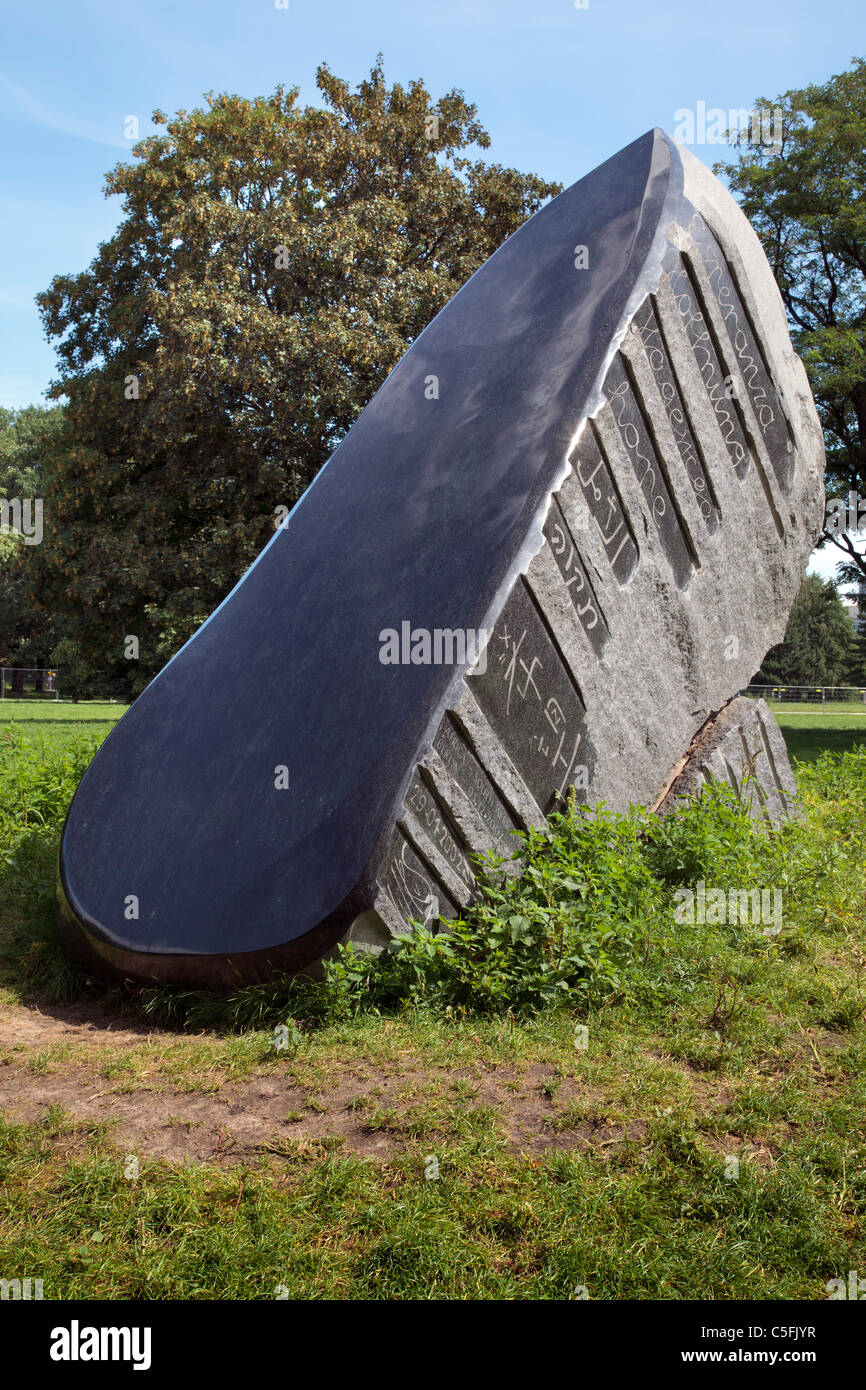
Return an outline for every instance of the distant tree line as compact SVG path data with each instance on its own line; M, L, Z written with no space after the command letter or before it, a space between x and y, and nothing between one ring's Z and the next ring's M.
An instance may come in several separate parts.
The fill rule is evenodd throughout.
M866 689L866 609L862 609L854 620L831 580L810 574L804 581L790 614L783 642L769 650L754 683L777 685L851 686Z
M850 69L824 83L792 90L770 102L761 97L755 105L782 109L782 139L778 147L751 141L741 147L733 161L718 165L755 229L772 268L786 308L794 346L805 364L823 428L827 453L826 497L846 501L852 492L861 505L866 504L866 59L856 58ZM866 559L850 530L825 530L825 543L833 547L841 562L837 574L843 581L857 585L866 581Z

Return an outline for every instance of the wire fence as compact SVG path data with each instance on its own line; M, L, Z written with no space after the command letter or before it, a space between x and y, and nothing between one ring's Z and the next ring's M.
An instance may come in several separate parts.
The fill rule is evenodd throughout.
M866 687L855 686L779 685L750 684L740 694L783 703L820 704L824 709L828 705L866 705ZM58 682L58 673L55 669L0 666L0 700L12 699L57 700L61 698Z
M57 671L45 668L26 668L2 666L0 670L0 700L13 699L58 700L60 696L57 681Z
M819 703L824 709L828 705L841 705L866 704L866 687L852 686L760 685L752 684L741 693L774 701L788 703Z

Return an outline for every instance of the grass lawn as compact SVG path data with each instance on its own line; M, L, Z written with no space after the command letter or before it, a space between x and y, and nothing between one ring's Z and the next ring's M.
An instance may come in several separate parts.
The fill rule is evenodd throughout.
M31 740L49 750L59 750L71 742L86 736L101 742L125 711L126 706L113 702L78 702L22 700L5 699L0 704L0 736L14 726Z
M812 704L770 701L770 705L782 729L791 759L813 762L824 750L839 752L848 750L866 742L866 704L851 702L829 703L824 710L819 703Z
M126 706L111 702L12 701L8 699L0 704L0 735L12 725L47 749L59 749L86 736L101 742L125 711ZM820 704L769 701L770 705L784 733L790 756L803 761L814 761L823 750L844 751L866 742L866 705L854 701L834 703L823 709Z
M69 795L94 746L122 711L119 706L24 706L11 729L0 714L0 1114L0 1269L5 1277L43 1277L46 1298L659 1299L825 1299L827 1280L866 1268L866 997L866 752L819 760L819 746L845 750L866 743L866 720L782 706L784 733L798 756L805 819L768 839L714 817L663 844L665 868L631 973L610 993L523 1015L430 1007L417 998L402 1007L346 1006L343 1016L309 1017L278 992L224 1002L206 997L106 992L64 961L53 938L53 873L60 827ZM752 925L676 924L672 886L697 879L724 886L778 886L784 897L783 931L774 935ZM274 1025L287 1027L288 1046L276 1049Z

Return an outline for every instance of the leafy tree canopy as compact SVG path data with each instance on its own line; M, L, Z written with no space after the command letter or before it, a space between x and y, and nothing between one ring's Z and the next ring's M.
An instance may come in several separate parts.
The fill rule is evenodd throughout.
M0 663L23 666L47 666L56 638L55 626L50 614L38 612L36 597L36 573L43 555L42 545L26 545L21 534L15 530L11 516L6 520L11 529L0 533ZM19 410L0 409L0 498L21 503L28 498L34 507L37 500L44 502L49 454L61 434L63 409L31 406ZM30 521L33 526L34 514L31 510Z
M853 622L832 581L810 574L804 581L790 614L783 642L770 650L755 681L764 684L838 686L859 684L862 656Z
M461 92L451 91L434 103L421 81L387 87L381 59L355 91L323 66L316 73L324 107L298 106L296 89L279 88L268 98L208 95L206 108L153 118L162 130L135 146L136 163L121 163L108 175L106 192L123 198L122 224L84 272L58 276L38 299L47 335L56 345L61 371L52 394L68 399L63 436L54 452L41 602L67 611L79 675L121 693L139 691L228 591L270 536L276 506L292 506L414 338L463 283L560 186L474 157L490 140ZM140 640L140 662L124 660L123 639L132 633Z
M719 164L758 234L778 282L791 323L793 341L806 366L823 425L827 450L827 498L847 498L851 490L866 500L866 82L866 60L857 57L850 69L824 83L790 91L770 102L759 98L758 107L781 107L783 132L780 148L749 142L732 162ZM850 583L866 577L866 556L857 553L850 533L829 536L845 565L839 575Z

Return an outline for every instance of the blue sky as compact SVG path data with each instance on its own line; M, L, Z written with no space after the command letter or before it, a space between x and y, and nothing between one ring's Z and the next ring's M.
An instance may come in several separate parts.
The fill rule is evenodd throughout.
M132 146L124 136L125 117L137 115L144 135L157 106L169 113L198 104L208 89L258 96L280 84L300 86L302 100L316 101L315 68L322 61L353 84L363 77L382 50L388 81L422 77L434 98L454 86L464 90L493 139L487 158L570 183L654 124L674 132L676 110L698 105L735 109L841 71L866 50L866 11L861 0L787 0L769 5L737 0L711 7L694 0L590 0L584 10L570 0L292 0L281 10L273 0L75 0L45 0L6 8L0 69L0 405L17 406L40 400L54 372L54 354L44 339L32 297L57 274L82 270L117 224L119 200L103 198L103 176ZM707 145L694 151L710 165L725 149Z

